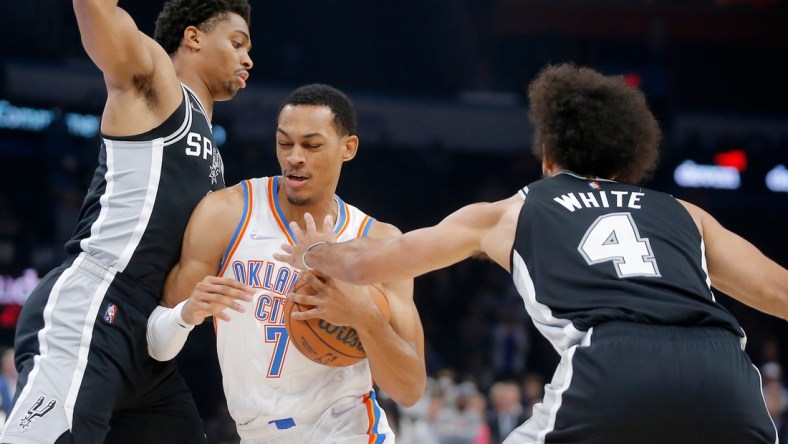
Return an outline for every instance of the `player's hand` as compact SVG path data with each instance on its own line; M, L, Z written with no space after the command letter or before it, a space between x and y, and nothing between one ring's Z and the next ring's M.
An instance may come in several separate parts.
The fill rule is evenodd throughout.
M194 290L182 309L181 315L184 322L193 325L201 324L206 317L213 316L221 320L230 321L230 316L223 311L227 308L243 313L245 309L238 301L243 301L247 302L251 301L255 291L252 287L230 278L207 276L195 286Z
M296 222L291 221L289 225L294 237L295 245L285 244L281 246L283 253L274 252L273 257L277 260L287 263L300 270L310 269L303 264L304 254L310 246L320 242L336 243L336 235L333 230L334 226L333 216L328 215L324 218L322 231L317 231L316 225L314 219L310 213L306 212L304 216L306 231L302 231Z
M295 319L303 320L314 318L320 318L336 326L350 326L357 329L362 322L380 322L377 317L383 315L365 286L352 285L314 272L305 272L299 275L299 281L303 280L307 284L315 291L314 295L292 293L287 296L297 303L314 307L308 310L299 312L294 310L291 316Z

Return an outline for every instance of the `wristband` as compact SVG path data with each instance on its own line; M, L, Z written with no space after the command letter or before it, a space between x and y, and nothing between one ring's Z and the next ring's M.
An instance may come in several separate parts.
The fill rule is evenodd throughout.
M196 326L191 324L190 324L185 321L182 316L182 311L187 301L186 299L175 306L172 311L171 315L172 319L176 324L182 328L190 330Z
M306 254L311 250L317 246L322 244L326 244L329 242L325 241L321 241L314 243L307 248L302 255L302 262L306 271L310 271L314 269L306 263Z
M159 361L165 361L173 359L183 347L188 337L194 326L187 323L183 320L181 313L185 300L172 309L161 306L155 308L149 318L147 328L147 332L148 352L151 357Z

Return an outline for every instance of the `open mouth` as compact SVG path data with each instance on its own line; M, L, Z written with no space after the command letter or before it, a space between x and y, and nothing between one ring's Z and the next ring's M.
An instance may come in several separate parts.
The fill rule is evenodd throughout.
M297 174L290 173L285 175L288 183L291 187L298 187L306 183L309 180L308 176Z

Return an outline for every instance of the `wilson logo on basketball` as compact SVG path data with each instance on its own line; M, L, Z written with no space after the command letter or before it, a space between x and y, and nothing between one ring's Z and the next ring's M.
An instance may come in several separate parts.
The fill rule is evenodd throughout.
M336 341L351 347L355 348L359 351L363 352L364 350L359 337L355 329L349 327L343 326L342 327L336 326L321 319L319 319L317 324L319 328L327 333L328 335L333 337Z
M284 321L289 340L304 356L318 364L334 367L341 367L355 364L367 358L357 331L349 326L336 326L322 319L297 320L292 318L293 310L297 312L311 310L311 306L296 303L291 299L287 299L284 308ZM374 300L388 322L390 319L390 308L386 297L379 288L371 285L366 287L370 298ZM308 285L303 285L295 289L295 293L302 294L315 294L313 289Z

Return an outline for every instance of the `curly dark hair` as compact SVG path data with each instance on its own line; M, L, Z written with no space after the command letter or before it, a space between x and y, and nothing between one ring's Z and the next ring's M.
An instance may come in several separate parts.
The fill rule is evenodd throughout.
M177 50L182 39L184 30L190 26L194 26L204 32L210 32L217 23L226 17L227 13L236 13L244 19L248 26L250 22L250 12L251 8L247 0L168 0L157 18L154 34L154 38L165 50L168 54L173 55Z
M655 118L651 112L641 91L628 85L621 76L605 76L592 69L569 64L547 65L529 85L528 92L530 104L529 119L534 126L533 153L540 158L546 153L561 167L582 175L616 179L621 182L638 183L649 178L657 163L661 131Z
M344 93L329 85L316 83L302 86L296 89L289 94L282 103L279 110L281 112L284 107L289 105L296 106L325 106L329 107L334 115L334 125L337 132L340 136L356 135L356 115L354 106L350 100Z

